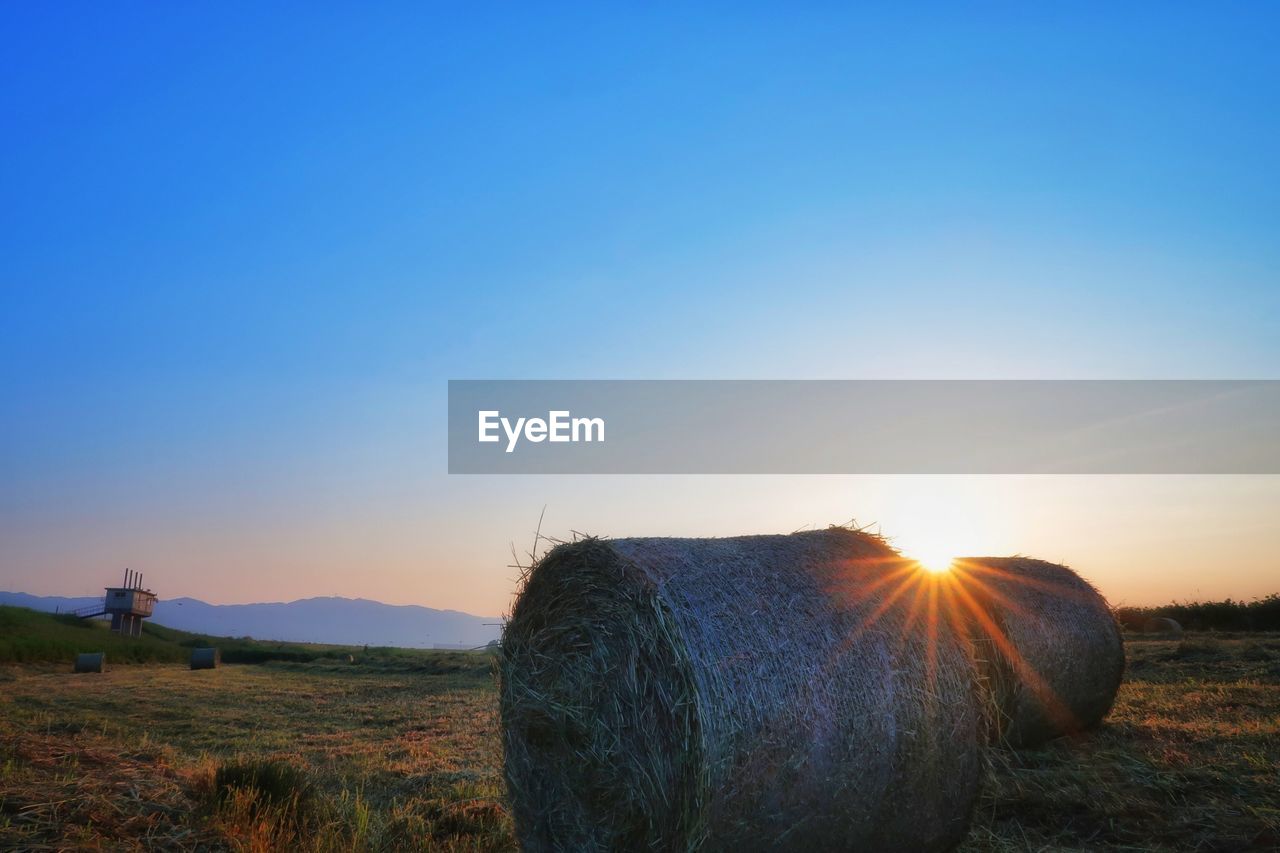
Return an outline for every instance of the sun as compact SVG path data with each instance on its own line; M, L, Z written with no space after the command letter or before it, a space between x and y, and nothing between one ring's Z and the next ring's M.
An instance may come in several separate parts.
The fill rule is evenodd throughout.
M949 571L954 561L954 556L944 551L935 549L927 549L921 552L917 553L913 557L920 566L929 572L935 574L941 574Z

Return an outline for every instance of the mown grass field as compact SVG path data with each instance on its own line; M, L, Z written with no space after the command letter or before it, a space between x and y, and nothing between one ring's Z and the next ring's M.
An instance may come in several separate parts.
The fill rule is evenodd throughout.
M496 695L487 655L419 652L387 661L270 662L195 673L174 663L119 666L104 674L72 675L64 665L13 664L0 667L0 849L135 849L506 850L514 845L502 795ZM1129 671L1115 710L1102 729L1024 753L993 752L991 773L963 850L1266 850L1280 847L1280 636L1224 637L1205 636L1176 641L1130 640Z
M488 655L474 654L469 665L456 672L436 673L433 666L375 669L344 663L233 665L197 673L173 664L117 666L106 673L74 676L63 666L9 666L0 677L0 848L61 847L225 849L493 849L509 844L510 833L501 800L496 706ZM281 785L218 786L240 764L263 767L290 765L303 773ZM422 652L426 664L439 655Z
M964 851L1079 850L1233 851L1280 850L1280 635L1220 636L1191 634L1181 641L1126 639L1127 670L1114 710L1099 729L1024 752L992 751L992 773L981 797Z

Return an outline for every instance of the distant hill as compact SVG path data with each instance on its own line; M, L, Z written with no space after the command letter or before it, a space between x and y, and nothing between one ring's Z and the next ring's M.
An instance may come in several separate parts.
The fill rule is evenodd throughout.
M500 628L485 623L498 623L498 617L482 617L451 610L441 610L415 605L390 605L364 599L321 597L282 603L215 605L187 597L160 601L150 622L187 632L224 637L251 637L262 640L347 645L391 646L413 648L481 646L499 637ZM99 602L101 597L47 597L11 592L0 592L0 605L12 605L47 612L72 610Z

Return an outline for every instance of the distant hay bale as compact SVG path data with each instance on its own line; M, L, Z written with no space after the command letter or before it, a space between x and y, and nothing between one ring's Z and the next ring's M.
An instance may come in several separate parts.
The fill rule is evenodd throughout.
M349 653L346 657L346 662L349 664L355 664L355 656Z
M81 653L77 655L74 665L74 673L101 673L106 672L105 653L99 652L97 653Z
M194 648L190 660L190 670L216 669L219 666L221 661L220 650L216 648Z
M1030 746L1098 724L1112 708L1123 673L1124 653L1120 630L1105 599L1086 581L1066 566L1028 558L963 558L953 566L953 583L973 635L988 646L992 659L989 666L991 691L1002 717L996 734L1011 746Z
M1154 617L1147 620L1143 626L1143 634L1152 634L1167 635L1175 637L1180 637L1183 633L1183 627L1176 620L1166 617Z
M706 539L586 539L552 549L529 573L502 636L499 664L506 781L519 841L524 850L688 850L710 841L716 849L941 850L955 845L965 832L981 774L981 713L966 641L937 616L924 574L875 537L846 528L785 535Z

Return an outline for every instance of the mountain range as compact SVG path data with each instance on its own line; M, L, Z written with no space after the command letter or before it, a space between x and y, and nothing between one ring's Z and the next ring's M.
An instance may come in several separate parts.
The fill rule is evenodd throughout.
M370 600L335 597L318 597L289 602L216 605L191 598L159 600L151 621L175 629L214 636L246 637L262 640L419 648L481 646L500 636L499 617L483 617L452 610L441 610L415 605L391 605ZM21 593L0 591L0 603L49 612L66 612L102 602L101 596L79 597L37 596Z

